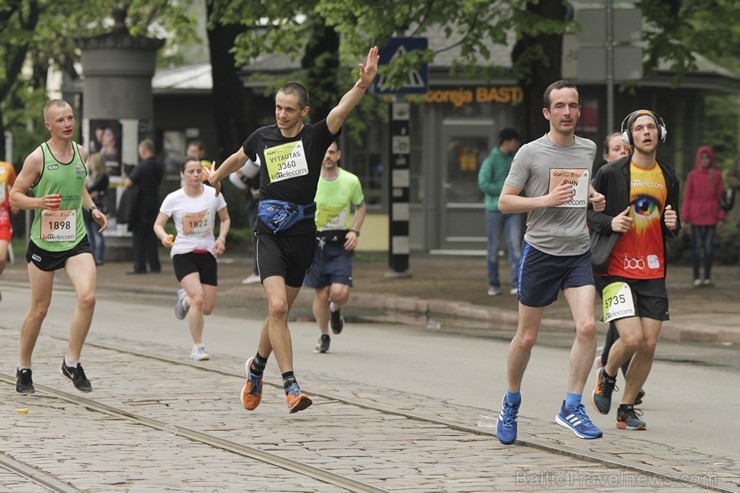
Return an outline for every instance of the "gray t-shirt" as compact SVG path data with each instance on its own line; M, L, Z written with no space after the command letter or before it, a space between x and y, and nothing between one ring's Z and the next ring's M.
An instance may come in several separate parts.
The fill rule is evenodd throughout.
M590 182L592 166L597 148L593 141L575 136L573 144L563 147L555 144L545 135L521 147L515 156L505 184L523 191L527 197L545 196L565 179L576 188L575 198L570 202L557 207L551 207L529 211L527 217L527 228L524 238L530 245L547 254L560 256L579 255L587 252L589 248L589 236L586 221L586 213L588 202L588 186Z

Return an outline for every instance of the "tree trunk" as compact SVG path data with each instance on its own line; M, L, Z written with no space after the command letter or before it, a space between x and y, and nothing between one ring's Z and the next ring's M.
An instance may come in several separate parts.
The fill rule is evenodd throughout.
M339 37L334 29L323 24L317 17L313 22L311 37L307 45L300 64L307 74L306 86L310 93L311 121L316 122L326 117L331 109L337 104L341 96L337 81L337 72L339 65Z
M524 143L533 140L548 132L549 126L542 113L543 103L542 96L546 88L552 83L562 78L562 35L541 35L533 37L524 37L518 40L512 52L512 60L518 80L524 91L524 119L522 132ZM549 0L535 3L528 2L526 8L528 12L546 19L564 20L566 15L566 8L562 0Z
M217 149L212 158L222 161L240 147L250 132L257 128L248 128L246 116L249 112L249 108L244 86L239 76L239 71L233 56L229 51L234 45L236 37L247 28L240 25L219 25L214 29L208 29L209 50L212 68L213 87L212 94L216 125ZM211 2L206 2L208 19L212 14Z

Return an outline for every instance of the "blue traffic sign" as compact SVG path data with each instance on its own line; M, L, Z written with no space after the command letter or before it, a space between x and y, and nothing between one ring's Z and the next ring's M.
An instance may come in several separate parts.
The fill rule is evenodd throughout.
M428 90L428 64L424 63L418 68L409 72L407 81L400 87L396 89L391 89L385 86L382 74L377 77L373 87L376 94L425 94ZM414 50L426 50L428 47L428 39L424 37L417 37L409 38L401 37L392 38L387 44L379 49L380 58L379 65L389 64L395 58Z

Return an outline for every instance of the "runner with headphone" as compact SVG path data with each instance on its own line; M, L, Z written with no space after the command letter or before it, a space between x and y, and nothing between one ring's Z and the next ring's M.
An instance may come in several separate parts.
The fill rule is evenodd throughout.
M619 368L631 359L624 392L617 413L617 429L644 430L647 425L640 417L642 413L634 407L636 399L651 369L657 340L663 321L669 320L668 301L665 279L666 273L666 238L675 238L680 228L680 220L678 216L679 182L674 168L656 159L657 144L666 140L667 132L665 123L659 115L649 110L638 110L629 114L622 122L621 131L624 139L632 148L632 153L601 168L595 177L594 188L606 197L606 208L601 212L588 210L588 225L602 235L622 233L611 253L605 274L602 274L604 323L614 321L620 336L612 347L605 365L600 371L592 397L593 406L602 414L608 414Z

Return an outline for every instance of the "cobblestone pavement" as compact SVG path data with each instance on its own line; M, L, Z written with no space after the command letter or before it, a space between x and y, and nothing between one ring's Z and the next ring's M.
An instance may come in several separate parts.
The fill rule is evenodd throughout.
M146 417L264 450L376 486L388 491L421 492L529 491L546 487L554 491L703 491L699 488L617 467L609 468L599 462L541 450L530 446L503 447L491 434L476 434L428 420L438 420L475 427L475 423L461 423L461 416L475 416L485 410L465 408L450 402L429 402L426 396L365 386L359 388L346 378L322 374L307 375L307 379L322 383L313 389L315 402L310 412L288 415L282 390L276 378L266 380L263 404L252 414L243 410L236 399L244 380L237 375L243 361L228 357L202 364L171 364L109 349L90 343L86 348L86 362L95 390L84 397ZM4 455L36 468L83 491L339 491L343 489L162 430L156 430L118 416L97 412L43 394L20 396L7 384L1 416ZM694 480L737 484L738 465L724 458L691 456L690 451L665 449L642 439L618 437L594 441L591 452L675 474L691 474ZM51 337L38 340L34 382L72 393L77 392L58 373L54 359L64 351L64 341ZM522 427L546 431L523 439L566 447L572 436L552 425L522 419ZM173 354L181 349L110 338L103 341L97 342L149 354ZM37 486L0 473L0 491L39 491ZM13 339L13 331L0 329L5 340ZM362 403L365 407L344 403L331 397ZM425 419L410 419L396 413L406 412ZM203 372L199 365L226 373ZM14 409L28 408L28 414L14 413ZM394 412L379 412L374 407Z
M461 406L450 400L430 400L423 394L356 384L343 375L304 372L316 401L310 413L288 414L279 381L267 378L264 402L256 412L248 413L238 405L243 360L225 357L207 367L222 369L226 374L207 373L192 366L153 361L89 344L85 350L86 368L91 368L95 391L85 397L157 420L265 450L360 480L389 491L529 491L547 488L556 491L705 491L666 479L633 472L624 465L632 464L728 491L740 491L740 468L736 458L721 457L653 442L648 435L608 434L588 445L593 461L567 454L583 452L572 448L573 436L549 422L520 416L520 438L532 446L501 447L489 427L470 432L478 415L494 415L495 411ZM116 415L105 414L43 394L24 396L16 394L11 383L0 382L4 395L0 416L0 465L5 457L72 485L69 491L346 491L338 487L178 435L154 429ZM371 315L390 312L395 320L455 322L472 327L512 332L516 325L516 299L510 296L487 297L482 257L411 256L411 278L393 278L380 257L357 255L351 310ZM661 336L672 341L690 340L733 345L740 343L740 283L736 267L716 267L715 288L691 288L689 269L679 266L669 272L672 320L665 325ZM108 292L174 293L177 286L170 263L163 258L163 273L143 276L125 275L131 265L111 262L98 270L98 287ZM261 286L240 284L249 267L244 256L232 255L219 263L219 311L238 310L249 304L264 308ZM64 352L65 342L52 337L41 337L35 352L34 381L69 393L77 392L59 374L56 359ZM183 348L95 336L96 341L149 353L179 354ZM0 491L50 491L0 466ZM547 311L542 330L571 331L567 306L560 300ZM0 319L0 333L11 349L3 359L4 373L14 365L18 327L4 328ZM28 280L24 264L10 265L0 279L21 285ZM298 319L310 317L311 290L303 290L294 311ZM554 454L537 446L561 448L565 453ZM13 309L5 301L0 310ZM413 420L398 413L419 416ZM598 459L609 459L610 468Z

